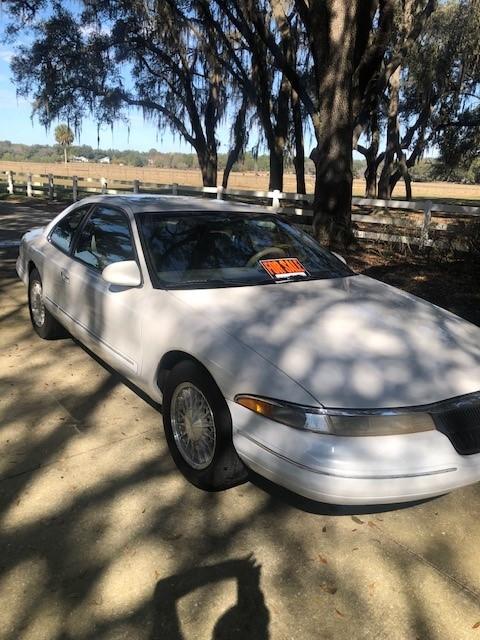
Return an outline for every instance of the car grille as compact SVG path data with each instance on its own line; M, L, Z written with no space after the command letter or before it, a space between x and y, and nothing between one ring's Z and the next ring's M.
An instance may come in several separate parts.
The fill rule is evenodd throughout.
M458 453L462 455L468 455L475 454L480 452L480 406L475 406L471 407L464 407L447 410L440 413L431 413L432 417L438 430L447 436Z

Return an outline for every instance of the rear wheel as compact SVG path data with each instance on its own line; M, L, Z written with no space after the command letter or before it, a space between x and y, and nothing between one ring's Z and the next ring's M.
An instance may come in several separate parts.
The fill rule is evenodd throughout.
M178 468L191 483L200 488L209 491L223 490L244 482L247 478L247 470L238 456L233 446L231 416L227 405L218 387L203 368L191 361L183 361L173 368L166 381L163 397L163 418L166 437L171 454Z
M42 281L38 270L34 268L30 274L29 281L28 296L30 316L33 328L40 337L44 339L54 339L66 336L66 331L51 314L45 306L44 302Z

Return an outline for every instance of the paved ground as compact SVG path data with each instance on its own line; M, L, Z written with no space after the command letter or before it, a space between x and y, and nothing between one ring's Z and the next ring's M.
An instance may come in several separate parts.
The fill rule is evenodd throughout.
M221 494L205 494L188 485L176 471L168 455L162 434L160 414L73 341L43 342L34 335L28 321L25 292L13 274L15 249L0 248L0 639L98 640L311 639L461 639L480 637L480 486L474 486L426 503L383 513L347 513L301 501L256 481ZM0 240L13 239L46 215L24 205L0 204Z

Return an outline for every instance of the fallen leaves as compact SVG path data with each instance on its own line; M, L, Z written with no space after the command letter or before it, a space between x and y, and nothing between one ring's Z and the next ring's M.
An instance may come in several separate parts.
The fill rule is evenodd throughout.
M328 561L326 557L320 554L318 554L318 558L322 564L328 564Z
M472 627L472 629L476 629L480 628L480 621L477 621Z
M339 589L335 586L324 583L324 584L321 585L321 590L332 595L336 594L338 590Z
M355 523L360 524L364 524L364 521L360 519L360 518L354 515L352 515L351 518Z

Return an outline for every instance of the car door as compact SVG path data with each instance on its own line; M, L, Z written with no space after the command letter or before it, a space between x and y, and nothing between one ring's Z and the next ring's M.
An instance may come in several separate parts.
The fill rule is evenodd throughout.
M75 322L77 335L104 359L130 378L136 378L140 371L141 359L140 312L143 293L143 285L136 287L121 287L107 283L102 276L103 269L111 263L126 260L138 260L129 218L125 211L101 204L95 207L79 232L72 251L72 261L68 274L68 312Z
M41 272L44 295L47 304L63 323L70 327L71 319L67 313L66 286L67 274L71 266L72 261L70 254L75 234L81 226L82 222L93 206L89 204L77 207L61 218L57 224L53 227L48 236L48 241L45 245L43 251L44 255L42 273Z

